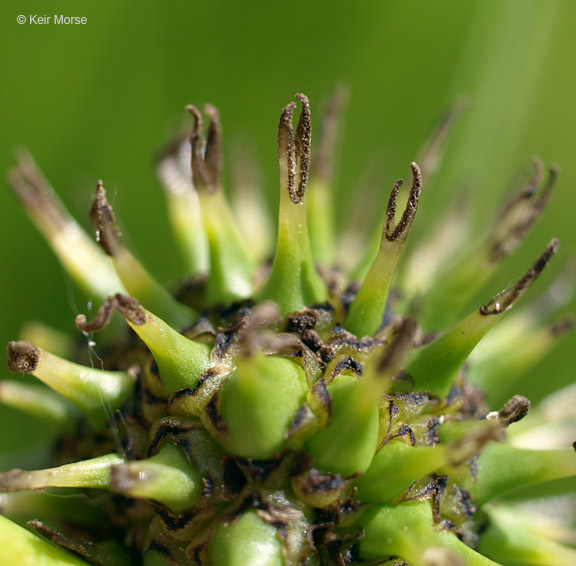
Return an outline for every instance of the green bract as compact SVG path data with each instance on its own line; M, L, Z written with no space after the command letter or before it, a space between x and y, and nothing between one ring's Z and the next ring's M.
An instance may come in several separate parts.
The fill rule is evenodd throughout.
M258 198L242 184L239 220L222 191L221 129L216 108L206 106L209 126L204 136L201 111L188 106L194 122L189 143L180 138L165 151L158 166L176 239L188 270L186 281L174 296L126 249L100 181L91 212L97 238L93 242L68 214L29 157L24 154L10 176L13 190L74 280L100 308L92 321L79 314L75 324L88 338L85 349L42 324L28 327L20 340L8 343L9 370L38 377L40 386L4 380L0 385L0 400L47 422L60 434L47 469L31 471L17 469L0 474L0 507L7 518L0 520L1 564L35 564L271 566L378 564L418 566L571 565L576 561L571 527L553 530L517 502L534 484L576 476L576 456L572 448L576 393L572 388L551 397L529 415L530 401L518 395L503 403L500 385L543 357L570 326L566 319L550 326L543 322L563 301L549 294L511 318L505 315L537 279L559 247L553 239L523 276L459 321L472 295L483 290L502 259L517 248L544 208L556 179L555 168L541 193L542 164L524 188L502 208L493 227L469 250L458 248L463 221L459 210L407 258L401 258L425 187L459 108L448 113L417 162L411 162L411 188L402 193L402 179L394 183L381 228L345 270L335 263L337 254L331 167L337 116L343 93L338 93L327 111L317 148L312 152L312 122L308 97L297 93L302 109L294 129L294 101L283 109L278 128L280 204L276 249L268 262L257 265L273 246L260 236L269 232ZM121 315L99 341L95 365L91 334L106 327L116 311ZM15 524L26 521L43 539ZM498 323L482 350L475 348Z

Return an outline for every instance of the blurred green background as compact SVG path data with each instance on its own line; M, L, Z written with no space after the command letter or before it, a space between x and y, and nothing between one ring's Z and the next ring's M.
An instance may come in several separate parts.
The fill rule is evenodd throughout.
M212 102L220 108L228 149L232 139L242 136L253 141L272 209L277 201L276 126L280 110L299 90L309 95L315 113L338 82L348 84L350 92L341 147L337 188L342 218L354 188L368 165L376 163L375 203L382 203L396 177L403 176L440 112L459 95L466 95L472 106L460 122L433 190L427 193L418 223L430 222L465 178L482 227L515 172L535 154L562 165L562 177L546 214L520 251L506 262L499 276L491 282L488 296L519 275L553 235L562 239L561 257L549 271L553 272L576 253L574 217L576 86L574 25L576 4L573 0L386 0L355 2L176 0L169 2L101 0L97 2L6 0L0 6L1 99L0 171L6 172L13 163L14 148L27 146L72 212L88 228L88 209L97 178L104 180L131 247L164 283L178 279L180 268L164 213L163 195L155 178L152 155L185 116L184 104ZM86 300L75 291L48 248L3 183L0 193L1 307L0 343L16 338L23 323L35 318L72 333L75 314L86 311ZM573 379L573 334L515 390L536 397ZM0 451L17 451L20 435L27 431L28 442L41 431L8 409L1 408ZM17 24L18 14L86 16L88 24L74 26Z

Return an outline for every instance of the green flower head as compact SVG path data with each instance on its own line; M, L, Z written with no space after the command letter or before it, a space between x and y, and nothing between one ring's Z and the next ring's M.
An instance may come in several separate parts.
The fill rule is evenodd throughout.
M553 166L543 182L543 165L536 160L532 179L498 211L493 225L466 245L467 220L460 206L448 207L439 227L410 236L430 178L437 173L445 141L462 108L450 108L410 168L410 182L395 181L378 230L367 243L355 244L353 228L337 234L332 189L335 140L343 93L338 90L328 108L314 146L310 100L301 93L281 111L278 132L280 199L275 248L260 196L250 181L242 180L232 207L222 187L222 131L217 109L187 107L193 121L189 138L179 137L164 150L157 165L177 246L186 267L180 287L167 289L146 269L124 242L102 182L98 182L91 212L96 237L89 236L67 211L28 155L21 155L9 178L14 192L73 280L99 308L93 317L78 314L76 339L37 324L7 346L9 371L35 375L43 384L4 380L0 385L0 400L45 421L58 432L48 468L31 471L16 469L0 474L2 564L34 564L272 566L380 564L418 566L479 566L496 564L576 565L571 526L553 527L539 516L538 505L509 497L537 484L576 475L572 430L576 416L573 387L556 394L534 409L523 395L500 400L501 383L509 385L550 350L571 326L566 318L549 325L548 317L564 305L559 293L545 293L521 310L515 308L559 249L553 239L519 278L498 293L490 289L490 278L504 259L518 248L546 206L558 174ZM485 303L463 313L476 294L485 293ZM360 208L372 207L369 196L358 196ZM570 288L570 275L562 274L558 283ZM17 526L24 521L36 535ZM96 348L91 337L100 332Z

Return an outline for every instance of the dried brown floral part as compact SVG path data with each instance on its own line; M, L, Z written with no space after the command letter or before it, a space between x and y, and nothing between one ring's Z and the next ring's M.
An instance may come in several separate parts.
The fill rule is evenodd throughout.
M220 307L245 300L253 294L254 258L237 228L236 222L221 188L221 167L222 155L221 150L222 136L218 113L212 105L206 105L205 112L211 118L205 145L202 133L202 115L196 107L189 105L187 109L194 119L190 140L191 146L191 165L193 184L197 188L204 231L207 239L210 261L210 270L204 291L203 302L208 307Z
M525 397L521 395L516 395L511 398L497 414L498 421L502 423L504 426L508 426L513 423L517 422L524 418L528 413L530 409L530 401Z
M180 137L171 143L159 157L157 168L158 176L165 190L170 223L177 243L180 249L185 265L187 275L196 278L205 277L209 272L210 266L208 240L204 229L198 194L192 182L191 159L190 143Z
M11 372L18 373L33 373L38 366L40 356L40 352L33 344L23 341L13 341L8 343L7 348L8 367Z
M294 140L297 175L298 186L296 190L296 198L300 204L303 200L307 185L311 154L311 121L310 106L308 98L303 93L297 93L295 96L301 103L302 108L298 122Z
M396 213L398 192L403 183L401 178L394 184L387 207L384 229L384 237L389 241L394 242L399 240L403 241L406 239L416 213L422 188L422 174L417 162L412 162L410 165L412 172L412 183L407 203L401 217L396 224Z
M18 154L18 164L9 172L8 179L14 193L32 217L40 230L44 233L66 229L68 225L75 223L53 190L28 153L23 151Z
M296 103L291 102L282 110L278 128L278 150L281 186L287 189L293 204L302 204L307 184L311 150L311 118L309 100L304 94L299 93L295 96L301 103L302 107L295 134L292 121Z
M9 370L18 373L23 372L32 374L55 391L79 407L95 428L100 429L109 421L110 410L118 410L134 391L134 378L125 371L108 371L101 369L73 363L32 345L26 342L10 342L7 349Z
M447 332L418 351L406 369L413 380L417 391L427 391L444 397L453 385L460 370L476 346L488 332L519 299L538 277L558 248L558 240L554 239L523 277L498 294L490 301L473 312Z
M164 321L149 311L143 308L137 300L127 295L119 294L105 302L93 322L87 323L85 315L79 315L76 320L77 326L81 329L91 331L100 329L108 322L114 310L117 310L150 350L158 367L161 379L168 393L171 394L181 389L192 388L196 387L202 375L210 366L210 347L205 344L191 340L175 330Z
M292 120L293 114L297 104L291 101L283 110L280 117L278 128L278 155L281 187L286 187L290 195L291 200L296 204L300 203L295 186L296 170L295 144Z
M18 165L9 173L9 183L14 193L20 201L33 222L44 236L65 269L78 286L91 298L102 300L110 294L125 291L124 287L105 255L69 213L66 209L27 153L21 152L18 157Z
M112 207L106 198L106 193L101 181L99 180L91 212L91 216L94 226L97 240L104 251L110 256L114 267L127 291L166 321L177 326L185 326L193 320L195 313L188 307L180 303L157 281L153 277L123 244L116 224L115 217Z
M279 225L276 249L273 262L268 278L259 295L260 300L273 300L279 305L282 315L301 310L306 306L325 302L328 297L328 289L316 268L309 241L307 213L304 201L310 161L310 144L311 128L310 107L307 97L302 94L295 95L301 103L302 107L295 135L293 128L292 119L296 104L291 102L282 110L278 130L278 145L280 188Z
M136 299L124 294L118 294L113 297L109 297L101 306L96 315L89 323L85 314L78 314L75 321L78 329L84 332L95 332L103 329L108 325L115 310L116 310L128 321L132 324L138 326L142 325L146 323L146 312Z
M479 308L479 312L483 315L491 315L503 313L513 305L535 281L543 270L551 258L557 252L559 245L558 239L553 239L542 254L536 261L524 276L497 295L490 301Z
M222 157L222 133L218 111L213 105L207 104L204 111L210 119L207 136L205 142L203 136L203 124L202 115L198 109L192 105L186 106L187 111L193 116L194 122L190 137L191 151L191 161L192 177L194 185L199 191L205 191L212 193L220 189L221 185Z
M121 234L116 224L115 216L111 206L106 199L106 193L101 180L99 180L90 213L96 234L96 239L107 255L114 256L121 244Z
M419 167L414 161L411 165L412 173L412 185L407 203L400 219L396 222L397 195L403 181L398 180L394 185L387 207L385 220L379 252L365 278L358 293L349 308L344 324L345 328L359 337L368 336L373 336L381 326L390 290L402 252L417 210L422 187L422 175Z
M488 260L492 263L498 262L515 251L519 246L542 213L547 204L558 177L559 171L556 166L550 166L547 183L539 196L537 190L542 178L542 163L538 160L534 160L535 173L526 187L519 192L517 196L505 206L497 218L489 240Z
M542 177L542 167L539 161L535 161L533 177L502 210L488 233L478 241L472 251L463 246L459 257L448 263L445 268L439 271L427 293L427 299L421 310L419 321L423 328L430 331L439 329L453 322L454 313L459 312L484 286L489 280L502 260L517 249L541 214L549 198L557 177L557 168L552 165L547 182L541 192L537 190Z

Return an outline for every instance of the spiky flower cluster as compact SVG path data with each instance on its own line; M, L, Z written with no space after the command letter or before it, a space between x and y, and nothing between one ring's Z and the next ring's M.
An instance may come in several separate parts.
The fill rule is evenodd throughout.
M450 328L462 307L481 289L501 260L515 250L543 210L557 175L553 168L542 192L542 166L536 161L534 178L500 212L494 225L472 250L457 254L467 224L458 208L395 273L417 211L423 184L432 174L456 112L447 115L411 168L411 187L405 197L397 180L388 201L381 234L365 255L338 254L332 219L331 163L340 95L327 111L316 156L311 164L311 119L308 99L300 93L301 113L294 131L292 102L281 113L278 134L281 191L277 243L271 264L258 199L244 188L238 227L221 187L221 131L216 108L206 106L209 125L205 140L201 113L190 105L193 124L190 140L177 139L164 153L158 165L176 238L187 262L187 281L174 296L158 283L125 246L101 181L98 185L91 213L97 244L70 217L29 157L22 156L10 179L15 193L73 278L101 308L91 320L79 314L75 325L89 340L83 349L44 326L26 330L24 339L7 345L10 371L32 374L49 387L3 381L0 399L55 424L60 432L52 468L33 471L13 470L0 475L3 513L10 517L35 517L29 524L51 544L3 519L0 525L3 564L197 564L217 566L371 564L438 566L508 564L575 565L576 552L563 542L567 529L551 529L505 499L508 492L544 481L576 475L576 458L563 430L573 422L575 410L554 397L526 417L530 402L520 395L494 408L502 379L508 383L547 352L569 325L565 320L550 327L543 321L567 293L565 276L533 306L501 323L481 352L474 349L539 276L559 246L554 239L522 277ZM556 432L540 447L538 435L552 426ZM95 351L93 333L102 331Z

